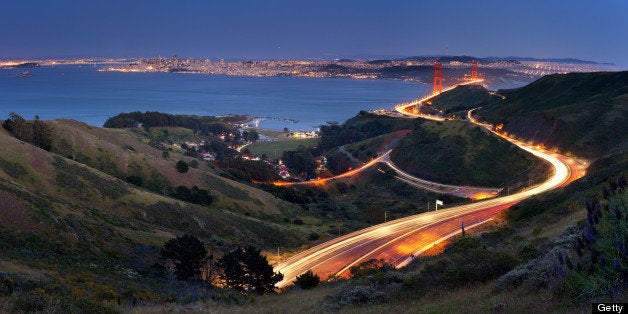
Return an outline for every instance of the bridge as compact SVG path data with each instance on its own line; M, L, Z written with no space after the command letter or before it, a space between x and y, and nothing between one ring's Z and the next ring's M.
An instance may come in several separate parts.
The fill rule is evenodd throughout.
M428 95L420 99L412 100L412 101L396 105L395 110L400 114L413 117L419 116L426 119L438 121L444 121L446 118L439 116L421 114L421 107L429 104L432 99L444 92L446 92L462 85L470 85L482 83L484 81L479 76L477 61L473 60L472 63L471 76L469 80L443 89L442 85L443 75L442 65L437 62L434 65L434 76L433 91L431 95Z

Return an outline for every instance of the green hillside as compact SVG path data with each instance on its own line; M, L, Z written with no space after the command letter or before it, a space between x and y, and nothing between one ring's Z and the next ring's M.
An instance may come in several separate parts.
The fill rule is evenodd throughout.
M189 158L175 154L163 159L162 151L152 148L127 131L95 128L73 121L63 120L48 122L55 137L50 152L16 139L4 129L0 129L0 203L0 271L12 273L11 278L25 284L34 278L41 282L37 285L52 294L92 295L94 300L111 300L111 295L142 295L145 300L159 301L174 292L156 274L152 264L159 262L159 248L169 239L187 233L198 237L214 250L225 251L236 245L251 245L271 249L279 244L285 248L297 248L307 241L313 226L297 226L287 219L304 210L258 189L216 175L214 170L204 165L191 169L186 173L178 173L174 167L176 160ZM159 178L159 182L173 185L198 186L209 191L214 201L209 205L202 206L178 200L129 183L122 179L132 172L144 175L145 181Z
M354 143L377 136L403 129L412 129L414 125L414 119L399 118L374 114L362 110L357 116L349 119L341 125L337 125L321 126L321 139L319 144L319 148L322 152L326 152L334 148L342 145Z
M564 152L570 152L576 155L589 158L603 155L615 151L625 150L628 145L628 132L625 132L625 127L628 123L628 71L626 72L608 72L557 74L546 76L522 88L498 91L505 99L493 99L476 113L482 118L494 124L503 123L505 131L522 138L557 148Z
M416 129L408 136L401 141L391 154L392 161L405 170L421 178L442 183L461 185L496 187L504 187L509 186L514 189L528 183L529 178L532 182L544 180L549 166L531 155L524 152L515 146L504 140L490 135L484 130L467 122L459 121L436 122L428 121L417 125Z
M194 158L173 153L166 157L162 155L163 151L154 147L162 144L150 143L145 133L140 130L113 129L92 127L80 122L69 120L50 121L55 139L51 151L60 155L74 160L118 178L124 179L131 175L140 176L143 180L146 188L161 192L160 186L168 185L174 187L182 185L189 187L195 186L210 189L215 197L215 204L222 209L255 216L271 214L279 214L283 211L290 211L294 209L293 205L276 198L253 187L221 177L204 163L199 163L199 168L192 168L185 174L178 173L174 166L179 159L190 163ZM185 134L191 131L184 132L180 129L170 130L171 137L178 133ZM154 127L151 132L158 131Z
M441 94L433 98L431 102L435 109L441 110L445 113L451 113L461 111L465 111L474 108L484 106L489 102L501 99L501 97L490 93L483 87L479 85L460 85L450 91Z

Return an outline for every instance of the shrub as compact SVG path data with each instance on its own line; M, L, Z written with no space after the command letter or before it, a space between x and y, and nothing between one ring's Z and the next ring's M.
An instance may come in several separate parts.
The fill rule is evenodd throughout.
M181 160L180 160L176 163L176 170L180 173L184 173L188 172L189 168L189 166L185 161Z
M354 285L350 284L344 285L339 288L330 296L326 299L324 306L331 310L337 310L346 305L365 305L383 302L387 299L386 289L384 289L378 285L372 283L370 284L364 284Z
M312 272L312 270L308 270L308 271L301 275L297 276L295 282L294 280L295 285L299 286L302 289L311 289L316 287L320 282L320 277Z
M394 266L386 262L382 259L376 260L378 259L373 259L363 262L355 266L353 266L349 269L351 278L356 278L366 276L374 275L378 273L393 270Z
M308 235L308 240L311 241L315 241L319 239L320 237L318 233L313 232Z

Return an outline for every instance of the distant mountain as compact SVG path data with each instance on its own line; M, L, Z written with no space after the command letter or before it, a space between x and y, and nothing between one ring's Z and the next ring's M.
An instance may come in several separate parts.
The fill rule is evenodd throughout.
M507 60L530 61L549 62L566 63L585 64L608 65L615 65L612 63L603 63L591 61L572 58L541 58L525 57L509 56L507 57L486 57L487 59L502 60Z
M444 62L456 61L463 62L469 62L473 60L477 60L481 62L510 61L527 61L550 62L580 64L603 65L615 65L612 63L603 63L573 58L536 58L530 57L508 56L503 57L499 56L476 57L463 55L461 56L428 55L427 55L417 56L406 57L395 59L404 61L417 60L423 60L423 61L432 59Z

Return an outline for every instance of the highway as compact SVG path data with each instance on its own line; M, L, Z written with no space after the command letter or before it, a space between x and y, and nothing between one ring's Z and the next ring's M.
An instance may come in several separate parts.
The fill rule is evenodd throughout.
M415 256L460 232L462 222L466 230L491 220L495 215L514 204L532 196L567 184L585 175L587 163L549 151L540 147L521 142L492 131L489 125L482 124L472 118L472 111L468 111L468 117L471 122L486 128L492 133L505 139L534 155L550 163L554 170L552 176L544 182L517 193L470 204L428 212L391 221L353 232L321 244L293 256L275 265L274 270L283 274L285 278L276 285L280 288L291 285L297 276L311 269L324 280L329 276L346 276L350 267L371 259L384 259L397 267L406 266ZM389 151L371 162L379 162L388 156ZM408 114L404 108L411 105L396 108Z
M388 155L380 161L397 172L396 178L413 186L436 193L443 194L448 194L463 198L467 198L477 200L494 197L498 195L501 192L502 188L479 187L463 186L457 186L439 183L419 178L411 175L401 169L394 164Z
M391 153L392 149L385 152L379 156L364 164L360 167L355 169L350 170L342 174L327 178L320 178L308 181L295 182L279 181L273 182L274 185L279 186L284 186L307 185L324 185L330 181L337 179L353 176L367 169L380 162L385 158Z
M415 106L420 106L424 103L437 96L448 91L452 90L458 86L463 85L468 85L475 84L483 82L483 79L471 80L455 85L449 87L445 89L443 89L441 93L432 94L419 99L397 105L395 106L395 110L401 114L407 116L413 117L414 118L419 117L430 120L439 121L445 121L446 119L442 117L438 116L426 115L420 115L416 113L411 113L413 112L409 109Z

